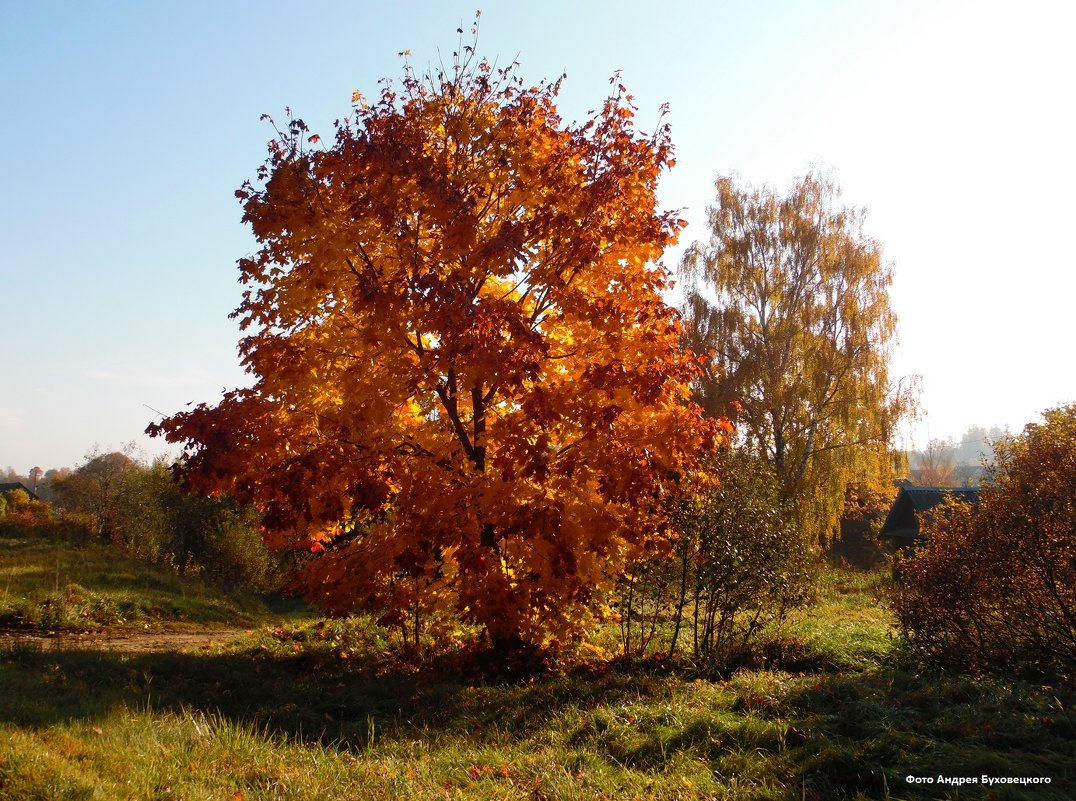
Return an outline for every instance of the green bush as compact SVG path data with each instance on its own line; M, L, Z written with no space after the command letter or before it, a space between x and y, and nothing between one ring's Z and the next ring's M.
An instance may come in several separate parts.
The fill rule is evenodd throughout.
M170 471L162 461L156 461L148 466L132 465L123 476L121 492L116 500L116 539L128 554L144 562L161 567L168 567L172 564L171 547L174 518L173 509L178 501L179 493L172 480Z
M712 472L672 504L670 520L675 533L670 555L639 565L621 596L620 611L626 652L645 650L664 608L668 613L663 638L670 654L682 643L688 644L696 661L716 666L735 658L767 624L780 620L806 600L810 584L808 545L794 525L795 511L780 499L780 487L771 469L761 461L739 450L722 453L711 465ZM637 626L634 641L630 627Z
M229 497L207 498L190 495L177 495L172 528L173 536L171 552L180 572L195 572L211 582L224 586L239 586L253 590L277 589L281 580L280 571L276 569L279 562L270 552L261 537L258 514L252 507L242 506Z
M183 575L194 575L221 586L256 591L276 590L283 584L283 564L286 559L272 556L261 536L257 511L240 505L230 498L207 498L182 493L172 478L171 468L161 459L147 466L119 453L94 456L56 487L67 511L67 525L74 539L85 542L92 536L145 563Z

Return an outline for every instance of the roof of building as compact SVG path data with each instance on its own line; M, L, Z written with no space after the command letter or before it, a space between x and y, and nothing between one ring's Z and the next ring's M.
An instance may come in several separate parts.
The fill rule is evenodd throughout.
M920 533L918 515L942 503L947 497L973 504L978 503L979 489L974 487L930 487L902 486L892 505L878 536L892 539L921 541L924 539Z
M979 487L947 487L907 486L902 488L901 492L906 493L917 512L924 511L942 503L948 495L955 499L973 503L977 502L979 495Z
M30 489L20 482L9 482L7 483L0 483L0 494L15 490L22 490L27 493L31 500L40 500L40 498Z

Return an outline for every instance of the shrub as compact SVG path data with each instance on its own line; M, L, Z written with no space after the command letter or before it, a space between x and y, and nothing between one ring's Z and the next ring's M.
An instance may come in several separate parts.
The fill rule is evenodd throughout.
M29 494L24 489L12 489L3 494L6 509L11 512L17 512L28 508L31 502Z
M48 502L29 498L29 494L21 489L16 489L0 495L2 527L6 530L17 530L21 531L38 530L50 527L54 521L54 515L52 507Z
M115 534L113 540L134 558L159 567L168 567L172 561L170 549L173 538L173 510L178 501L179 493L172 480L170 470L159 459L147 467L134 463L125 471L121 484L121 491L115 501Z
M648 623L652 632L657 610L672 608L667 650L674 651L682 637L688 640L695 659L714 666L735 657L765 625L781 619L805 600L809 589L808 550L806 541L795 526L795 509L781 500L778 480L765 463L741 451L720 454L711 465L713 476L703 480L672 505L671 522L676 532L671 556L653 560L634 571L635 580L622 595L621 616ZM637 651L647 644L646 626L639 626ZM624 633L625 652L632 650L630 625Z
M88 462L56 486L67 510L62 522L74 542L85 542L94 536L143 562L184 575L191 574L225 587L258 591L278 589L283 582L282 567L287 557L273 557L262 539L257 512L227 497L209 498L183 494L173 480L171 469L162 459L146 465L119 453L92 456Z
M179 495L178 490L173 513L171 553L181 573L191 569L213 583L227 587L241 586L251 590L277 589L282 581L277 568L279 560L271 554L262 538L259 528L259 516L252 507L241 505L229 497L208 498L191 495Z
M83 512L65 512L60 513L56 528L58 533L63 536L76 547L84 546L90 542L97 530L97 524L94 516Z
M969 669L1076 668L1076 405L1045 411L1043 422L1028 425L1020 436L995 444L995 465L989 466L977 508L950 502L925 519L922 530L930 542L913 557L900 563L902 582L895 599L896 611L904 633L928 659Z

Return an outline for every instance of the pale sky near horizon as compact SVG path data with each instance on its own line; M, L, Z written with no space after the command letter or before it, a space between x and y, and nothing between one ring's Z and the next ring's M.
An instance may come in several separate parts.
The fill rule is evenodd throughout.
M178 450L141 434L147 424L192 402L216 402L222 389L247 383L235 356L239 329L227 316L241 302L235 260L255 250L232 192L261 165L272 130L258 117L292 108L322 135L348 110L353 89L376 95L378 79L402 74L398 52L410 48L416 69L452 56L458 26L468 29L477 4L482 8L479 53L502 63L517 59L528 83L568 73L560 98L563 117L580 120L606 96L614 69L637 99L640 128L652 126L667 101L678 163L661 184L664 208L681 208L689 226L665 263L674 266L684 245L708 235L703 223L716 175L734 172L752 183L772 182L781 189L816 162L832 166L844 189L844 202L867 208L867 227L894 266L893 304L901 323L892 376L922 375L924 419L903 433L905 447L960 434L970 425L1021 427L1047 408L1076 401L1076 375L1072 357L1076 259L1068 244L1076 217L1073 86L1076 75L1076 5L1065 2L787 0L767 3L519 2L416 2L405 5L342 2L29 3L0 0L0 106L5 116L0 172L0 303L6 343L0 380L0 468L77 466L91 449L115 450L132 441L148 456Z

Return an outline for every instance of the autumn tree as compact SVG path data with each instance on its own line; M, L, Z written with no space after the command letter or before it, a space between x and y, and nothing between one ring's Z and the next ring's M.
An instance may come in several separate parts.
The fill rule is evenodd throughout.
M980 464L993 462L994 446L1010 437L1009 429L996 425L986 427L973 424L966 429L957 446L957 451L955 458L958 464Z
M711 415L724 415L732 403L742 407L737 419L747 447L766 459L782 484L784 497L796 502L808 534L821 537L832 530L839 516L849 481L883 476L891 462L888 447L896 422L914 400L907 388L895 392L889 376L890 350L897 326L888 293L892 270L882 261L881 246L863 232L863 212L839 205L839 192L831 177L815 172L798 179L786 197L771 188L742 185L727 176L716 180L717 202L708 210L710 240L692 244L680 264L689 283L686 299L690 345L709 359L696 389L698 400Z
M34 466L28 473L28 477L31 483L30 488L36 493L39 486L39 482L44 474L44 472L42 468L38 466Z
M446 71L417 77L408 67L398 87L388 82L370 105L358 94L327 148L296 118L277 134L256 186L248 182L237 192L261 249L239 263L245 293L235 316L249 333L239 347L254 386L229 392L219 405L179 413L149 430L186 445L184 480L199 492L225 491L260 508L270 544L314 552L295 586L331 614L367 607L416 636L425 622L449 612L483 625L497 646L570 638L590 618L624 566L661 532L660 496L714 439L714 428L688 400L696 366L679 349L679 315L661 299L671 277L657 262L682 225L674 214L656 211L656 183L673 154L666 124L647 136L636 131L632 98L614 77L612 95L582 124L565 125L555 108L560 82L526 86L511 67L496 70L465 47Z
M87 455L86 461L74 472L52 485L61 505L69 509L82 511L92 515L99 539L103 542L120 543L122 539L121 512L126 491L126 482L135 465L134 460L124 452L99 453L95 452Z
M29 494L23 488L15 488L3 493L5 513L8 510L15 512L21 511L29 508L31 501Z

